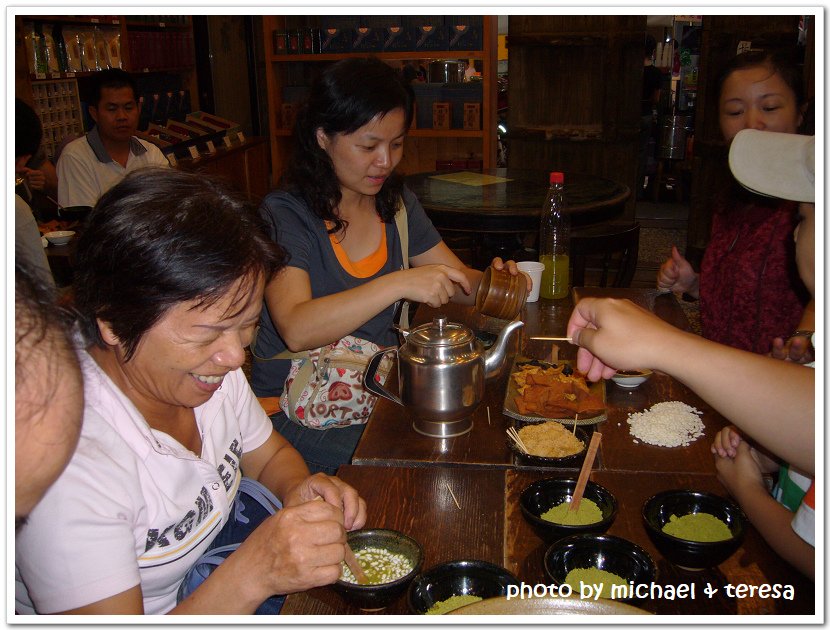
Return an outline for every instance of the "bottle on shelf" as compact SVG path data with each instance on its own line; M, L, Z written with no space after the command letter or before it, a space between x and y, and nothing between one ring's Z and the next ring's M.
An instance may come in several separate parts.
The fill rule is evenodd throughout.
M550 185L541 214L539 244L539 259L544 265L540 287L540 297L550 299L559 299L569 296L569 263L570 217L567 211L564 193L564 173L551 171L549 180Z

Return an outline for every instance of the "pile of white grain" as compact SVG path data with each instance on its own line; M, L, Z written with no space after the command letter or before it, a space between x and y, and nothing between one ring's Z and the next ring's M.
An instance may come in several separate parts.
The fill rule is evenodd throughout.
M697 409L679 401L669 401L655 404L649 409L642 412L629 414L628 420L631 436L652 445L668 447L686 446L703 435L704 425L699 417L703 413Z

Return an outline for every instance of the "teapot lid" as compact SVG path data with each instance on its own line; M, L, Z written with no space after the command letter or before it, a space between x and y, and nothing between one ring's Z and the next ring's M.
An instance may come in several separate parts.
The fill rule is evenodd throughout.
M411 331L407 338L408 343L410 341L419 346L452 346L470 343L473 338L473 334L471 330L462 324L449 322L444 315L433 319L431 323L422 325Z

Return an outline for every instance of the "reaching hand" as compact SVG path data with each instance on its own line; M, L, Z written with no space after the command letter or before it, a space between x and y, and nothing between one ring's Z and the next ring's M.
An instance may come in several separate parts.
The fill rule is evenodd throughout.
M343 511L343 522L345 529L349 531L362 528L365 524L367 515L365 499L361 498L356 490L338 478L320 473L308 477L290 491L284 502L286 506L298 505L313 500L321 499Z
M737 454L738 445L742 442L742 438L734 426L728 426L717 433L713 441L711 449L712 454L723 458L727 457L734 458Z
M442 264L418 266L399 272L405 274L403 298L415 302L425 303L432 307L438 307L449 302L459 287L468 295L472 292L468 277L461 270Z
M661 266L657 275L657 287L676 292L684 292L697 293L698 276L694 271L691 265L679 252L673 245L671 255Z
M668 352L671 344L671 334L681 332L630 301L606 298L584 298L577 303L567 326L567 333L579 347L577 354L577 368L593 381L610 378L618 369L636 369L653 367L654 356L661 352Z
M24 167L20 172L25 176L28 184L31 189L37 190L41 191L45 189L46 183L46 177L44 172L40 170L37 170Z
M761 468L752 453L752 449L747 442L742 441L738 444L735 457L721 457L715 454L715 464L718 478L730 493L740 501L749 492L760 492L767 493L764 482Z
M771 351L769 355L774 358L801 364L810 363L814 361L814 354L811 342L808 338L802 335L797 335L785 340L781 337L773 339Z

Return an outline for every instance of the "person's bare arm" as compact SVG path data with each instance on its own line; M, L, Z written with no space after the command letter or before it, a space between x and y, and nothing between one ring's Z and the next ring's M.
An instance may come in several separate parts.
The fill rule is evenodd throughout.
M265 299L271 316L280 335L293 352L319 347L351 334L367 321L400 299L405 299L437 306L447 302L457 292L469 289L469 281L463 271L443 265L430 265L390 273L355 288L312 300L310 280L307 271L293 267L287 267L266 286Z
M576 366L591 379L608 378L618 369L652 368L668 373L688 386L734 424L771 452L812 475L815 469L815 371L806 367L739 350L713 342L675 328L627 300L585 298L576 305L566 330L579 347Z

